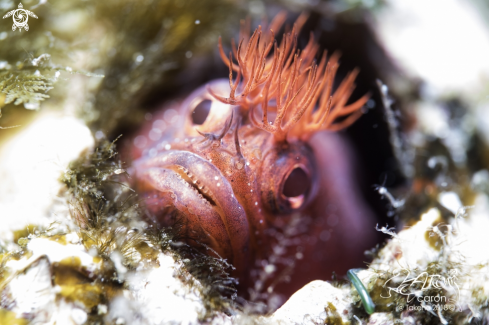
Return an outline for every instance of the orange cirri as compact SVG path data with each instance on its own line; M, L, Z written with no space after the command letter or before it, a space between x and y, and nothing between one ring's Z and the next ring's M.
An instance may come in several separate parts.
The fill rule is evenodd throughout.
M327 61L327 52L324 52L318 66L315 61L319 48L311 34L309 44L301 51L297 50L297 36L305 20L304 14L299 17L291 32L285 34L279 46L274 38L274 29L279 29L285 18L285 14L279 14L271 24L269 32L264 34L260 25L250 38L242 28L241 39L237 51L233 45L234 56L237 60L237 64L232 62L233 53L226 57L219 39L219 47L221 58L229 67L229 81L231 89L229 97L218 96L209 86L209 92L217 99L226 104L239 105L243 111L249 111L249 118L254 126L274 134L276 141L284 141L288 135L305 140L317 131L324 130L336 131L351 125L361 114L360 110L369 98L367 94L352 104L346 105L354 88L354 82L359 70L352 71L333 94L333 84L338 66L338 55L334 55ZM268 109L277 112L273 123L268 122ZM262 121L257 120L255 112L257 108L261 109ZM233 71L237 71L237 78L233 83ZM337 118L348 117L339 122ZM270 100L275 103L270 108ZM269 56L273 47L273 56Z
M274 31L279 31L285 20L285 14L279 14L266 30L258 27L250 37L243 22L238 47L233 44L231 53L226 55L219 40L219 48L222 59L229 68L229 81L222 79L212 81L196 90L185 99L165 104L132 140L131 173L138 191L145 201L149 218L161 226L179 225L179 240L205 252L226 259L236 268L231 274L238 278L240 293L246 297L250 289L256 293L262 291L275 292L285 298L308 282L317 279L329 279L333 271L343 275L349 267L361 265L364 250L373 244L373 236L365 229L376 224L369 208L362 199L352 174L352 155L346 140L334 131L347 127L358 119L368 96L364 96L352 103L348 103L358 71L350 72L335 90L333 84L338 67L339 56L323 54L317 65L315 59L320 48L312 36L303 51L297 50L297 34L307 18L301 14L290 32L285 33L279 45L274 39Z

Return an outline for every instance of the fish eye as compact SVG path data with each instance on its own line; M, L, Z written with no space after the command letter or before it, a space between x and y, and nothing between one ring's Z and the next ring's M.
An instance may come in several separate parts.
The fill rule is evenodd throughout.
M203 99L200 103L196 105L191 114L192 123L195 125L203 125L206 120L210 112L211 107L212 105L212 101L208 99Z
M306 207L315 198L318 183L317 170L314 154L310 147L307 144L300 142L289 143L285 146L278 146L273 148L263 157L261 171L259 176L260 188L263 205L266 209L275 214L281 216L288 215ZM271 222L276 219L272 217Z
M305 197L311 186L311 180L309 176L305 170L301 166L297 166L286 176L282 190L282 194L285 199L289 201L290 204L293 209L299 208L305 201Z

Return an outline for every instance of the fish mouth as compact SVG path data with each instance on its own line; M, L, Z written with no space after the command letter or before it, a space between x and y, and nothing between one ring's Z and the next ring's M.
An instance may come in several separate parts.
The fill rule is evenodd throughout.
M222 215L223 211L219 207L217 200L213 193L209 189L207 185L203 182L189 170L182 166L171 166L170 169L176 172L181 178L184 181L200 195L204 199L215 209Z
M238 201L231 185L218 168L201 156L187 151L169 150L161 153L154 157L143 157L134 162L133 166L136 172L136 179L144 182L162 193L169 193L174 206L186 215L193 227L200 226L208 236L213 238L216 246L222 252L228 252L224 258L228 258L238 270L243 270L249 259L249 246L250 238L248 221L245 210Z

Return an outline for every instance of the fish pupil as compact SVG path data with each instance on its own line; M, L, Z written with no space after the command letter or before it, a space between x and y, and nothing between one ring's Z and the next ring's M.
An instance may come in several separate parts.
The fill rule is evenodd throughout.
M194 109L191 116L193 124L197 125L201 125L204 123L208 116L212 105L212 101L207 99L202 101L201 101Z

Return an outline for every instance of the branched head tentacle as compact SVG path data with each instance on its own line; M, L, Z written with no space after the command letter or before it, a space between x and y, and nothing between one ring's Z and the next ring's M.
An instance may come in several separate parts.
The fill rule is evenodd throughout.
M236 119L234 134L234 139L237 156L240 158L243 158L243 156L241 152L241 148L239 142L239 133L238 135L240 125L241 123L241 117L238 116Z
M218 100L226 104L240 106L242 112L248 112L251 123L256 127L273 134L276 142L284 142L290 137L306 140L313 134L322 130L336 131L347 127L360 117L361 109L370 96L365 95L353 103L347 104L355 87L354 81L359 72L357 68L349 73L334 92L333 85L338 67L339 54L334 54L328 58L325 51L318 65L315 59L320 49L311 32L310 41L302 51L297 49L297 36L308 16L302 15L298 18L291 31L284 34L279 45L274 38L274 30L279 30L285 21L285 13L281 13L271 22L269 31L263 32L261 25L249 37L249 20L241 24L240 40L237 50L234 44L228 58L224 53L221 40L219 40L219 52L223 61L229 68L230 97L219 96L209 89L209 93ZM273 121L268 121L269 111L275 111L276 115ZM257 115L257 109L261 109L261 122ZM236 79L233 78L233 72L237 73ZM233 54L237 61L233 63Z
M219 144L222 139L227 133L231 127L233 119L234 114L234 110L233 110L230 117L229 117L220 133L221 134L216 135L212 133L205 133L198 131L200 130L196 130L196 131L205 138L199 143L202 143L206 141L208 141L209 142L205 145L207 146L212 145L210 144L215 143Z

